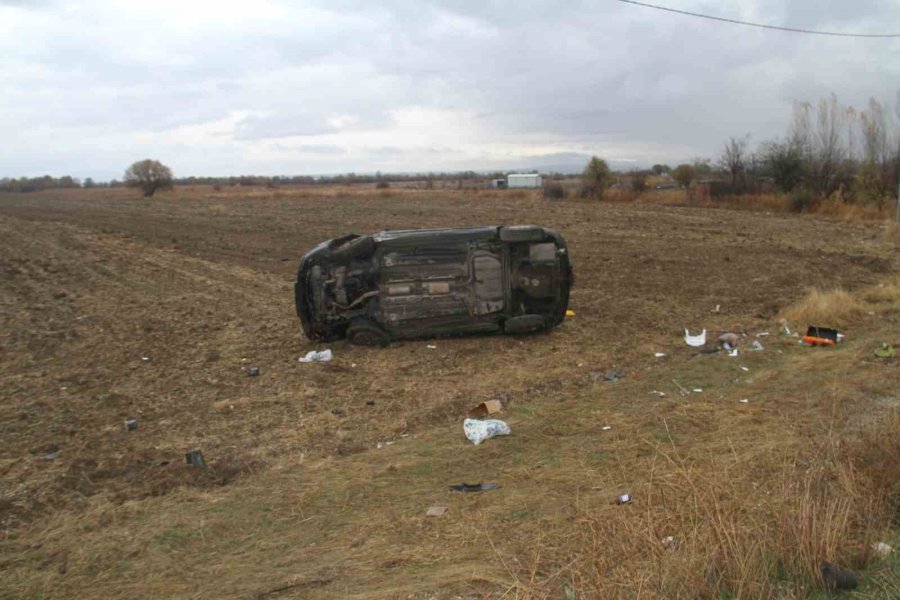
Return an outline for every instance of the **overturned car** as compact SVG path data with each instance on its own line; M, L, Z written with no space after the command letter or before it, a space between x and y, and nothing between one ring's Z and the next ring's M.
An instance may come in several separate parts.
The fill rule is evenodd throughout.
M539 331L560 324L565 318L573 277L565 240L555 230L529 225L446 229L387 231L371 235L351 235L321 243L302 257L295 286L295 305L306 336L313 341L330 341L343 338L360 345L385 345L394 339L500 332L515 334Z

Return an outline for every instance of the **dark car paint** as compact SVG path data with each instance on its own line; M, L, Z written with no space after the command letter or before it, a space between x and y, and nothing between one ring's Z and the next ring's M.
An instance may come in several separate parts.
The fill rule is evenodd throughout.
M320 243L301 259L295 290L295 305L306 336L312 340L329 341L344 337L350 323L362 321L375 324L394 339L503 331L506 320L525 314L544 315L546 328L558 325L564 319L573 278L565 241L557 231L542 229L542 242L505 242L500 239L500 226L475 228L385 231L369 236L350 235ZM555 243L554 262L535 263L523 257L534 245ZM511 279L517 276L526 288Z

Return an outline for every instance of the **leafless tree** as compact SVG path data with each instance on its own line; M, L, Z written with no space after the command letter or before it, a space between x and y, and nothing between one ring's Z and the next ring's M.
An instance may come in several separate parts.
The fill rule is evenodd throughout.
M732 191L736 192L744 187L748 155L748 145L749 135L742 138L731 137L725 146L719 160L720 166L730 174Z

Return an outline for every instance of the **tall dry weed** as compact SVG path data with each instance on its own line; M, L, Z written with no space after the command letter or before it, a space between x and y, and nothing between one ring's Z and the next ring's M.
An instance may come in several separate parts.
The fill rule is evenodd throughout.
M865 305L854 295L842 290L823 291L816 289L809 289L804 297L782 311L781 317L801 327L812 324L829 327L842 327L851 323L865 311Z

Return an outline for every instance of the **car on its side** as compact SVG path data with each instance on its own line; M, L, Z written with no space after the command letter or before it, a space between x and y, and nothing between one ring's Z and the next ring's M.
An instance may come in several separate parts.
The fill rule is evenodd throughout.
M330 341L345 338L358 345L387 345L391 340L495 332L516 334L540 331L560 324L565 318L573 276L565 239L555 230L529 225L443 229L385 231L370 235L350 235L321 243L302 257L295 286L296 310L307 338L317 341Z

